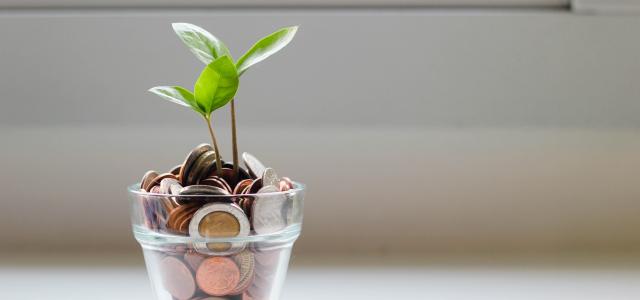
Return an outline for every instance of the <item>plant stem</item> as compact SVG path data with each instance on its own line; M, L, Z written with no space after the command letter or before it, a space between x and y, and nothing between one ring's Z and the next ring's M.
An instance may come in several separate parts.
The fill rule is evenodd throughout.
M231 119L232 139L233 161L233 179L237 181L238 179L238 170L239 166L238 149L237 145L236 124L236 119L234 99L232 99L231 102Z
M222 167L219 149L218 146L212 126L212 121L210 117L205 117L205 121L206 121L213 144L215 153L216 164L216 168L217 176L222 177Z

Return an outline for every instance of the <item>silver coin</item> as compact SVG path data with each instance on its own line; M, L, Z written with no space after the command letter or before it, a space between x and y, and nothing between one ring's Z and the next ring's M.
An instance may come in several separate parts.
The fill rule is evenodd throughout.
M270 234L281 230L286 227L286 222L285 207L287 200L286 196L282 193L278 193L278 188L272 185L265 186L258 191L258 194L265 194L257 196L252 205L252 224L256 233L261 234Z
M250 153L244 152L242 155L243 160L245 165L246 166L249 173L252 177L253 178L259 178L263 173L265 168L266 168L264 164L258 160L255 156L251 155Z
M265 168L263 172L261 177L262 179L262 186L264 187L269 186L273 186L277 188L279 192L278 185L279 187L279 178L274 169L270 168Z
M169 187L169 193L173 195L179 195L183 188L183 187L179 182L177 183L171 184Z
M171 178L165 178L161 180L160 184L160 188L159 192L163 194L172 194L171 190L171 186L176 184L179 185L179 183L177 179Z

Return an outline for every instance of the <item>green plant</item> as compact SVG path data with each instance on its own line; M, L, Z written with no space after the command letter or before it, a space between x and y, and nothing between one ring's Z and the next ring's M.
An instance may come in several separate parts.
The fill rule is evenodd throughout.
M286 46L293 38L297 32L298 26L286 27L278 30L256 42L251 48L234 63L229 50L223 42L207 31L195 25L186 23L173 23L172 27L177 35L195 56L206 65L194 86L194 94L184 88L176 86L165 86L155 87L149 90L165 99L178 104L190 107L201 115L206 121L216 154L217 169L221 171L221 163L218 146L212 126L211 112L231 102L231 121L234 175L237 179L239 163L237 141L235 103L234 97L237 91L239 83L239 78L247 69L274 54Z

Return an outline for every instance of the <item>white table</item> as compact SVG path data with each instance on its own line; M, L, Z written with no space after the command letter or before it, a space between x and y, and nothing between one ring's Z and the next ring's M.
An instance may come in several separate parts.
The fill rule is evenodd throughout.
M316 257L296 258L294 266L290 270L284 290L283 300L357 299L564 299L640 299L640 259L625 257L575 258L571 256L560 258L509 258L491 259L479 257L471 258L448 258L427 260L422 258L356 257ZM139 257L131 256L115 256L111 257L88 255L56 256L36 259L31 254L17 257L6 257L0 263L0 299L34 299L151 300L149 283Z

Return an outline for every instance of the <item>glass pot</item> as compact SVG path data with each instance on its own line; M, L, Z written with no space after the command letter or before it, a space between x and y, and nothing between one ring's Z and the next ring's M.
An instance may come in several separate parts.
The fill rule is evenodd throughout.
M286 274L292 246L300 233L303 214L304 185L294 182L294 188L283 192L234 195L178 195L156 194L143 191L138 184L129 187L133 233L142 248L156 300L189 300L232 299L275 300L279 298Z

